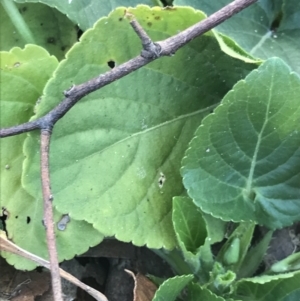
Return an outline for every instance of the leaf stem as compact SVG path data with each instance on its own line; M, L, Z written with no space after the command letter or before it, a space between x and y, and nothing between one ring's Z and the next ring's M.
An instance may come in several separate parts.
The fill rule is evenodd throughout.
M19 33L23 39L25 43L37 44L36 43L32 33L18 9L15 3L11 0L1 0L1 3L4 9L5 10L16 29Z

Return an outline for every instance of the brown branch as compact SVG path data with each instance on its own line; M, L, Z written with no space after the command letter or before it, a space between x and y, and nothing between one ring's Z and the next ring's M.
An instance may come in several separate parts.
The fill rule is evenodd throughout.
M29 122L13 127L0 129L0 138L10 136L16 135L20 133L27 132L38 128L43 129L53 125L71 109L81 98L113 82L142 67L151 62L159 57L172 55L180 48L195 38L210 30L221 23L257 1L258 0L235 0L217 12L213 14L204 20L190 27L174 36L162 41L154 43L150 40L150 45L157 45L151 53L152 47L148 47L144 44L144 49L140 55L128 61L101 75L82 84L77 85L65 92L66 98L56 107L44 116L34 121ZM140 38L146 42L147 38L144 39L145 35L138 28L136 21L131 21L131 23L136 32L141 32Z
M62 291L58 259L55 238L54 226L53 211L52 200L53 202L53 197L51 193L50 183L49 162L49 151L51 135L51 130L41 130L41 147L40 151L41 159L41 172L42 188L44 204L44 224L46 228L46 234L50 265L54 301L63 301L62 295Z

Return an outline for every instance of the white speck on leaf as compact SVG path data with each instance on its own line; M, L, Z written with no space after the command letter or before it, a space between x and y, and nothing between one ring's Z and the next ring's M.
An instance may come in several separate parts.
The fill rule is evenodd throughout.
M144 168L143 167L139 167L138 169L137 167L137 175L140 179L144 179L146 176L146 172Z

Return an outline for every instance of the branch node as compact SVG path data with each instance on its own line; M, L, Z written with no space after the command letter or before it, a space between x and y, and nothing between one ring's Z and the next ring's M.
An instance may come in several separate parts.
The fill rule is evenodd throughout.
M68 89L63 91L63 93L65 97L69 97L70 96L72 91L74 90L75 86L75 84L74 84Z
M53 199L53 195L51 193L49 196L49 201L51 201L52 203Z
M143 58L150 59L155 59L159 57L160 57L161 53L161 46L157 43L150 42L152 43L143 47L145 48L141 51L141 55Z
M131 19L130 23L132 27L140 39L142 43L143 50L141 52L141 56L146 59L154 59L158 58L161 54L162 50L161 46L157 43L153 42L146 32L138 22L130 13L126 13L127 16Z

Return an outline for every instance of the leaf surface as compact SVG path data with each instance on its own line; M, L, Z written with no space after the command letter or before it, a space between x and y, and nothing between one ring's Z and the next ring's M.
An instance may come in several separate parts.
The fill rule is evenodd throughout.
M139 4L143 4L151 6L160 6L161 4L159 0L83 0L19 0L13 0L19 3L40 2L55 8L67 16L71 20L76 24L83 30L93 27L95 22L102 17L106 16L113 10L120 6L133 7L137 6Z
M175 197L173 200L173 214L172 216L175 233L180 247L183 253L185 260L188 262L195 272L200 268L200 264L201 248L204 244L207 236L206 225L201 212L192 201L189 197Z
M204 287L202 287L198 284L192 283L188 285L188 301L201 301L205 300L210 301L231 301L234 299L226 299L220 296L215 295L215 294L208 289Z
M39 3L34 4L30 3L24 4L16 4L17 13L21 19L23 19L34 40L35 44L44 48L51 54L55 55L59 60L63 58L65 54L77 40L77 31L73 23L62 14L55 9ZM20 21L16 18L10 19L6 11L0 5L0 9L1 45L1 50L8 51L14 47L23 47L30 42L24 40L24 36L17 30L15 23Z
M272 228L278 228L289 225L300 218L300 189L298 184L300 179L300 130L298 121L300 117L299 99L300 87L300 79L295 73L291 73L289 69L282 60L274 58L267 61L257 70L249 74L246 79L238 82L230 92L224 98L221 105L216 109L214 114L208 116L197 130L183 161L182 173L184 184L190 196L201 209L225 220L242 221L248 221L252 220Z
M300 74L300 2L297 0L282 0L278 1L266 0L261 0L227 20L216 28L220 32L230 37L253 56L265 59L275 56L279 57L285 61L291 68ZM194 0L175 0L173 5L188 5L201 10L210 15L231 2L230 0L211 1L209 0L200 1Z
M242 300L248 301L270 301L274 300L283 301L294 301L296 296L299 297L299 293L300 271L296 271L298 272L280 274L276 275L247 278L237 281L234 296Z
M209 113L237 80L244 76L256 66L233 59L223 53L213 35L209 33L194 41L176 53L174 57L162 58L100 90L85 97L58 122L54 129L50 154L52 186L55 204L60 212L71 214L75 219L87 221L106 236L114 236L121 241L132 241L137 245L147 245L152 248L173 248L176 244L171 218L172 196L181 194L184 190L179 171L181 159L193 133L205 115ZM138 54L141 48L139 40L124 16L124 9L120 8L112 13L108 18L101 19L94 28L84 33L80 43L76 44L58 68L54 77L45 89L45 95L38 108L38 116L45 114L62 99L62 92L74 84L81 83L109 69L108 62L113 61L116 66ZM199 21L205 16L191 9L165 10L140 6L129 11L136 17L154 40L163 39ZM36 154L39 136L32 134L26 141L25 152L27 158L23 180L27 190L37 198L40 194L40 183L37 179L39 160Z
M27 134L22 134L16 136L0 139L0 182L1 186L0 201L2 207L8 215L5 221L9 238L20 247L44 258L48 257L45 239L45 229L42 224L43 212L43 199L34 199L22 186L21 179L23 159L23 144ZM9 52L1 52L0 69L0 79L1 83L0 96L0 127L7 127L28 121L32 115L35 104L42 95L43 88L57 66L58 62L54 56L50 56L43 48L33 45L27 45L24 49L14 48ZM87 223L83 221L76 221L71 219L65 231L57 231L57 242L60 260L72 258L77 252L82 253L87 250L89 246L99 243L103 237ZM7 261L19 269L33 269L36 265L32 262L15 255L5 253L4 255ZM61 219L62 214L55 211L55 223ZM37 181L41 176L37 175ZM82 241L83 236L87 239Z

